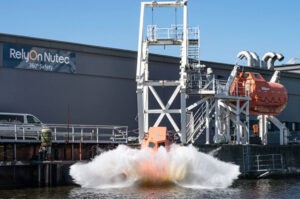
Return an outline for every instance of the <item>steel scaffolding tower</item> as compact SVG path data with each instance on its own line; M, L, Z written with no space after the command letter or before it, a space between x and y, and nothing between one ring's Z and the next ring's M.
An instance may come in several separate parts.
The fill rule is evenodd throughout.
M187 72L187 68L195 67L199 62L199 28L188 28L187 21L187 0L182 1L166 2L142 2L141 7L140 24L138 48L137 69L136 73L137 89L138 112L139 126L139 139L142 139L143 135L148 131L149 125L149 114L159 114L159 116L153 126L158 126L161 122L164 116L168 118L175 131L179 133L182 143L186 143L186 100L187 96L186 92ZM150 81L149 78L148 62L149 46L152 45L175 45L180 46L181 54L181 59L179 68L180 80L170 81L163 80L161 81ZM151 25L147 27L147 37L143 39L144 13L146 7L154 8L153 7L183 8L183 25L173 25L168 28L161 28L155 25ZM167 104L165 105L156 91L155 87L163 87L168 86L175 87L175 89ZM161 108L154 110L149 110L149 90L154 96ZM171 106L177 95L180 95L180 106L176 109L170 109ZM177 125L172 116L174 114L180 114L180 127ZM189 40L189 31L193 37ZM188 62L190 57L193 62Z
M206 129L206 144L210 144L211 123L211 119L214 118L215 134L216 142L220 142L220 137L224 137L226 142L232 142L230 128L231 122L235 127L234 135L236 144L248 143L249 139L249 96L245 95L241 96L237 94L230 94L229 90L237 73L238 68L236 65L227 81L215 79L212 69L208 68L206 75L202 75L203 68L200 64L200 48L199 27L188 27L187 18L187 0L180 1L179 0L172 2L142 2L141 6L138 49L136 77L137 87L138 116L139 136L140 141L149 128L149 114L155 114L159 115L156 120L151 126L159 126L166 115L174 130L179 134L182 144L193 143ZM179 80L149 80L149 47L150 45L165 46L169 45L178 46L180 51L179 76ZM183 25L172 25L167 28L162 28L152 24L147 26L147 30L144 37L144 14L146 8L158 8L156 7L175 8L182 8L183 15ZM157 91L157 87L174 87L173 93L165 105L162 100ZM160 107L159 109L149 109L149 95L153 95ZM178 95L181 103L178 108L170 108ZM197 100L187 107L187 98L191 96L196 96ZM180 122L174 119L175 114L180 115Z
M149 126L149 114L160 114L153 126L158 126L165 115L167 117L176 132L180 133L182 142L186 144L186 89L187 73L185 69L189 67L188 56L188 49L189 45L187 19L187 0L182 1L168 2L142 2L141 7L139 37L138 48L137 69L136 73L137 91L139 135L140 141L145 133L148 132ZM179 45L181 50L180 72L180 76L179 80L173 81L150 81L149 78L148 59L149 49L149 45ZM148 26L147 37L143 39L144 31L143 33L144 21L144 12L146 7L150 8L157 7L164 7L175 8L179 7L183 8L183 26L178 26L176 25L169 28L160 28L154 25ZM165 105L156 91L155 87L161 87L164 86L168 86L175 87L175 89L167 104ZM161 108L154 110L149 110L149 90L154 96ZM170 109L170 107L174 101L177 95L180 95L180 107L176 109ZM173 113L174 114L180 114L181 116L180 129L172 117ZM198 41L195 45L199 45ZM198 32L194 34L199 34L199 30ZM167 34L162 34L164 32Z

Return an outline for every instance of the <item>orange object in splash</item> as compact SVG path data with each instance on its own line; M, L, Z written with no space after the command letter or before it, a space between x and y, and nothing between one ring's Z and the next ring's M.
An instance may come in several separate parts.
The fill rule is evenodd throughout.
M278 115L283 111L287 104L288 98L287 93L285 87L281 84L277 83L267 82L259 73L251 72L242 72L236 76L230 90L230 95L241 96L247 96L251 97L250 106L250 114L255 114Z
M172 136L167 133L167 128L165 127L150 127L149 130L149 132L144 135L141 146L142 149L146 147L152 148L155 151L157 151L160 146L166 147L166 149L169 149L170 146L173 142Z

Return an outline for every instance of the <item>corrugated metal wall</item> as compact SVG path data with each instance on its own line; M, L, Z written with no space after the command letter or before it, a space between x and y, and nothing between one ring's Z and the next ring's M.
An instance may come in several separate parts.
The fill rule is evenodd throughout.
M136 52L61 42L22 37L9 35L0 34L0 112L20 112L31 113L40 118L43 122L50 123L66 123L68 119L68 107L70 107L70 123L93 124L128 125L131 130L137 128L136 113L137 115L135 74L136 66ZM2 43L11 43L19 45L26 45L47 48L68 50L76 53L76 66L77 70L75 74L37 71L22 69L11 69L3 67L3 58ZM281 114L280 119L284 121L300 122L299 112L300 108L300 75L283 75L281 79L283 84L287 87L289 94L289 103L286 110ZM154 55L150 56L151 77L153 79L178 79L178 66L179 60L175 58ZM231 65L211 62L202 62L206 65L213 68L215 73L221 77L226 78L232 67ZM171 95L171 91L161 91L162 95L167 98ZM268 80L272 72L266 71L261 71L265 75Z

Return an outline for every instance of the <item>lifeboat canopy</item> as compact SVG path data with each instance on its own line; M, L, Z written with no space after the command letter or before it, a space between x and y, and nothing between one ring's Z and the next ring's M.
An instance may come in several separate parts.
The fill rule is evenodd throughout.
M173 143L173 139L172 135L167 132L167 127L150 127L149 130L149 132L144 135L141 146L142 149L148 147L148 148L152 148L155 151L157 151L159 147L166 147L166 149L169 149L170 145Z
M251 97L250 106L249 110L250 114L254 114L259 115L263 114L268 115L277 115L281 113L287 105L288 99L287 91L283 85L278 83L268 82L258 73L254 72L240 72L235 78L230 90L230 95L239 96L247 96Z

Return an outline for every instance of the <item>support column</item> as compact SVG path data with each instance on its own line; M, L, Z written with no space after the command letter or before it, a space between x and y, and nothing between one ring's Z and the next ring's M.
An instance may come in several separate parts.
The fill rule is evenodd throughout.
M230 128L230 112L227 108L226 111L226 136L228 143L231 143Z
M138 113L138 118L139 136L139 140L140 144L144 135L144 108L143 106L144 102L143 95L143 85L142 85L144 80L142 78L143 69L142 65L143 47L143 38L144 18L144 13L145 5L143 2L141 5L140 17L139 32L138 47L137 66L136 75L137 87L137 93Z
M74 160L74 143L72 143L71 146L71 160Z
M247 103L246 108L246 131L247 135L245 136L247 136L246 140L246 144L249 144L250 140L250 134L249 119L249 101L245 102Z
M215 105L215 128L214 137L218 136L219 124L218 126L219 114L219 102L218 104L219 100L216 100Z
M180 75L180 91L181 115L181 142L185 145L187 141L186 132L186 84L186 80L187 76L186 71L186 67L188 67L188 35L187 12L188 14L187 5L187 1L186 1L183 7L183 40L181 46L181 56Z
M264 143L265 145L268 144L267 138L269 137L267 137L268 135L267 136L268 132L267 123L268 125L267 116L265 115L263 115L264 125Z
M149 78L148 60L148 44L146 40L143 44L143 50L142 55L143 59L142 64L143 67L142 67L144 71L143 92L144 111L144 128L143 132L145 133L149 131L149 115L148 111L149 107L149 102L148 98L149 90L148 86L144 84Z
M137 91L137 95L138 111L138 119L139 135L139 142L141 143L142 140L144 135L144 110L143 106L144 102L143 97L143 91L142 89L138 89Z
M280 145L283 145L284 143L284 132L283 128L280 128Z
M187 114L186 111L186 96L185 91L181 91L181 142L184 144L186 144L187 140L186 132L187 134L186 126L187 124L186 121L187 123L186 119L187 121L186 114Z
M45 165L44 168L44 182L46 186L49 186L49 164L47 163L45 164L43 165Z
M263 145L264 143L264 145L267 144L267 137L266 139L267 133L267 129L266 116L264 115L260 115L258 116L259 122L259 135L261 139Z
M206 144L210 144L210 132L209 117L209 99L205 101L206 105L206 122L205 120L206 124L205 122L206 128Z
M14 161L17 161L17 146L15 142L14 144L13 147L14 145L13 150L13 157Z
M237 112L236 117L236 142L237 144L241 144L240 137L241 133L240 135L241 132L240 129L241 131L240 126L240 100L237 100L236 111Z
M259 123L258 122L259 128L259 138L260 136L262 143L263 141L263 120L262 115L258 115L258 118L257 116Z
M144 126L143 133L144 133L148 132L149 128L149 116L148 109L149 105L148 98L148 91L149 91L147 86L144 86L144 92L143 90L144 98L143 96L144 102L144 112L143 117L144 115Z

